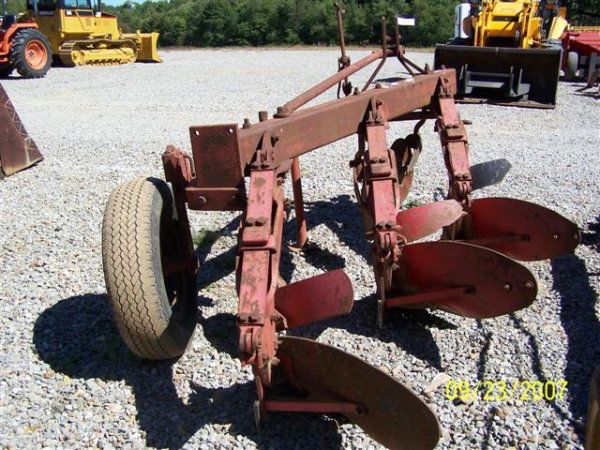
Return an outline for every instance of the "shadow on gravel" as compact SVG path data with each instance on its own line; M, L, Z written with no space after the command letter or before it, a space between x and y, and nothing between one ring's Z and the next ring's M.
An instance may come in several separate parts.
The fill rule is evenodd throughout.
M370 255L370 246L364 235L362 220L356 202L348 195L344 194L336 197L328 201L308 202L305 206L306 210L306 217L309 230L321 224L326 225L331 231L337 235L342 242L358 255L369 261Z
M589 231L582 233L582 244L591 247L600 252L600 216L598 216L596 221L588 224Z
M590 275L587 271L584 261L575 255L569 255L552 260L553 288L561 294L561 322L567 336L568 342L567 363L565 371L565 375L568 385L571 413L577 422L575 426L580 437L583 442L585 434L585 423L590 382L594 369L600 361L600 324L595 311L598 300L595 292L590 283ZM582 237L582 243L598 250L600 243L600 216L595 222L589 225L590 232L584 233Z
M344 329L350 333L376 339L385 342L395 343L404 351L427 363L439 371L445 370L441 365L439 349L432 334L432 329L455 329L456 326L444 320L425 310L391 310L387 312L385 325L382 330L378 329L376 315L376 301L374 296L369 296L356 302L350 315L341 316L313 324L289 330L287 334L316 339L328 328Z
M426 362L438 370L442 370L439 350L432 335L431 329L443 329L456 328L455 325L425 310L403 310L399 309L387 311L386 324L383 330L378 330L376 315L376 302L374 296L369 296L356 302L350 314L287 331L289 334L316 339L328 328L344 329L351 333L375 338L382 341L395 343L410 354ZM309 230L323 224L336 234L342 243L364 260L364 264L369 264L370 254L370 245L364 236L362 220L356 204L349 195L344 194L327 201L307 202L305 205L307 222ZM303 256L312 266L326 271L346 267L345 259L309 241L307 248L302 251ZM280 270L283 277L288 283L292 277L294 269L291 254L283 250ZM296 242L295 220L291 220L284 229L284 242Z
M232 436L242 435L252 440L260 448L297 448L299 444L316 448L340 448L341 441L336 422L323 416L280 414L270 415L262 433L257 433L251 408L256 395L253 381L224 388L209 388L190 382L192 392L185 404L176 391L174 378L185 376L174 371L168 363L148 364L134 356L127 350L114 327L106 295L102 294L88 294L62 300L42 313L35 323L33 341L39 357L56 372L81 380L99 379L109 382L124 381L133 391L137 412L136 419L141 430L145 433L146 445L161 448L180 448L201 428L209 424ZM207 332L207 336L216 347L233 351L232 338L237 332L234 321L227 317L199 320ZM117 402L123 396L122 392L107 401ZM112 418L107 404L108 420L119 420L118 413ZM106 390L97 398L106 398ZM120 386L116 385L111 389L118 392ZM128 436L122 436L124 443Z

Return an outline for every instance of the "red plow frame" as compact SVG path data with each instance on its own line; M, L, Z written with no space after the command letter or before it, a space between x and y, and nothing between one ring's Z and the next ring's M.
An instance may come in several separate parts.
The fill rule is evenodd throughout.
M260 111L258 124L245 119L241 128L236 124L190 127L192 155L170 146L163 156L165 178L170 185L182 238L178 244L184 257L167 263L166 272L196 272L197 262L192 249L186 208L203 211L243 211L239 234L236 276L239 302L238 315L240 360L254 369L258 398L254 406L257 424L268 411L283 411L344 414L380 443L391 448L434 448L440 436L436 417L416 395L388 375L335 348L308 340L278 334L285 330L351 312L354 299L351 281L341 269L287 285L280 284L279 269L286 212L284 186L286 175L291 172L299 248L308 241L300 172L300 156L344 138L357 135L357 150L350 163L358 206L362 215L366 238L372 242L372 263L376 279L379 326L383 326L387 308L438 308L467 317L486 318L507 314L531 305L537 295L536 280L528 269L513 259L532 261L572 252L579 242L578 226L550 210L524 201L501 198L472 199L473 184L466 131L455 104L456 76L454 71L421 69L406 59L397 28L393 38L385 37L385 23L382 19L383 47L352 65L343 46L339 72L278 109L273 118ZM449 178L448 200L403 211L401 207L409 192L422 145L418 131L429 118L434 120ZM388 86L369 87L386 58L397 58L413 77ZM412 134L388 144L387 127L393 121L416 121ZM349 76L377 60L381 62L363 90L352 89ZM303 105L337 84L347 97L302 109ZM441 241L414 243L443 229Z

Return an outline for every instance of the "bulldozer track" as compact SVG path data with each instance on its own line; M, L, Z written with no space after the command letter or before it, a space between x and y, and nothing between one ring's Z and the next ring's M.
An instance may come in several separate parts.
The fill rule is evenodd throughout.
M100 39L91 39L93 40L69 41L62 44L59 49L59 57L62 63L68 66L87 65L98 65L102 66L117 65L133 63L137 60L138 48L135 42L129 39L118 40ZM129 48L130 52L124 51Z

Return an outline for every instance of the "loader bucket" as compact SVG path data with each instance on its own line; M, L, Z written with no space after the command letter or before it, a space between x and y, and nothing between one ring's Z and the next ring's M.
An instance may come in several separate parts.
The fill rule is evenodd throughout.
M495 251L475 245L451 241L439 241L407 245L402 252L402 267L394 275L397 284L407 295L386 299L386 307L419 305L423 307L432 306L466 317L482 319L508 314L527 307L533 303L537 293L537 285L534 277L528 269L519 263Z
M44 159L36 144L29 136L25 129L6 92L0 83L0 176L8 176L14 173L29 167Z
M572 253L579 243L580 239L580 233L577 225L555 212L544 207L521 200L506 198L482 198L473 201L471 207L472 214L471 231L471 240L466 242L491 248L512 258L523 261L534 261L546 259Z
M477 47L453 45L436 45L434 65L436 69L444 67L455 69L457 74L458 94L457 98L467 101L488 101L492 103L515 106L545 108L555 108L561 61L561 49L554 48L534 49L505 48L501 47Z
M152 33L141 33L138 31L137 33L127 34L122 34L121 39L131 39L135 41L138 49L138 54L136 62L156 62L161 64L162 60L158 54L157 47L159 33L154 32Z
M440 429L436 417L426 404L422 401L408 388L389 375L370 365L358 358L331 346L299 337L285 336L279 346L278 356L282 362L284 376L296 390L302 392L306 403L306 412L312 406L337 404L348 420L362 428L369 436L387 448L400 449L434 449L440 437ZM265 401L265 410L277 410L278 400L267 394Z

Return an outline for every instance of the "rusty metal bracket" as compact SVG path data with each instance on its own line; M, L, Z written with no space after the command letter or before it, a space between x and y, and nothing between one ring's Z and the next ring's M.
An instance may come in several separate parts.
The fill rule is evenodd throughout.
M211 210L243 210L245 205L244 164L240 153L238 135L239 131L236 124L226 124L228 125L205 126L191 126L190 131L194 166L196 170L195 176L186 190L187 201L192 209Z

